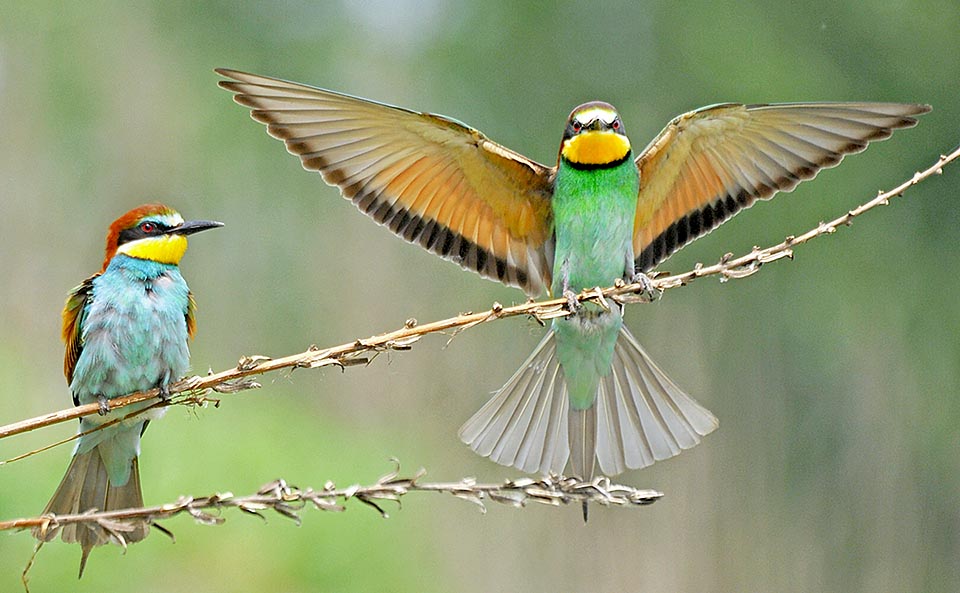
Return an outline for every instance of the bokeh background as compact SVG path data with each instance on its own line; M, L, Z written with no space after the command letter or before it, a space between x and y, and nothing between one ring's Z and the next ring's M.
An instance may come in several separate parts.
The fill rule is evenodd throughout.
M761 203L665 263L674 272L797 233L844 212L929 164L960 141L960 15L955 0L782 3L647 2L526 4L503 0L479 2L108 2L1 1L0 34L0 424L68 406L69 396L60 371L59 311L68 290L100 266L105 228L116 216L144 201L165 200L189 217L222 219L226 228L194 238L182 267L199 303L199 335L192 346L195 372L229 368L245 353L278 356L396 328L410 316L425 321L524 299L522 294L462 271L379 228L292 158L217 87L214 66L247 69L458 118L541 163L553 164L566 115L579 102L603 98L619 107L635 145L644 146L674 114L718 101L881 100L930 102L936 109L919 124L769 203ZM33 591L394 591L960 591L960 273L960 169L951 168L900 199L746 279L722 284L711 278L671 292L656 305L630 307L627 321L660 365L720 418L720 429L692 451L621 480L667 493L651 508L594 510L584 526L578 508L491 508L485 515L458 499L413 494L386 520L359 504L340 515L306 511L302 526L272 515L267 522L232 512L221 527L203 527L183 517L166 522L178 541L156 534L123 554L116 546L94 550L83 581L75 581L79 549L59 543L45 546L31 573ZM426 466L429 478L498 480L519 475L473 455L457 438L456 430L521 363L543 333L532 321L512 320L473 329L452 340L430 337L408 353L383 356L367 368L271 374L261 390L225 398L218 410L173 409L145 437L141 467L148 504L219 491L246 493L279 476L301 486L373 482L399 457L407 474ZM59 482L71 450L66 446L0 468L0 519L35 515ZM0 533L0 591L14 591L34 544L28 533ZM0 441L2 459L72 434L74 423Z

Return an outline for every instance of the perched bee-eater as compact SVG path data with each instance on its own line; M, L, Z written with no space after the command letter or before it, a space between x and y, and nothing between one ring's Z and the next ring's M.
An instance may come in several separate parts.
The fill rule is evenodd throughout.
M295 155L306 169L318 172L361 210L403 238L486 277L523 289L531 297L545 291L571 299L572 293L639 277L684 245L705 234L742 209L794 186L898 129L916 125L914 116L930 111L928 105L881 103L718 104L677 116L646 148L635 155L618 112L608 103L590 102L573 109L565 125L556 166L546 167L504 147L458 121L273 78L219 68L224 88ZM667 458L695 445L718 425L714 416L682 391L658 368L623 324L621 309L614 304L610 309L580 305L569 317L558 319L530 357L484 407L461 428L460 437L478 453L528 472L562 472L570 460L574 474L589 479L597 463L604 474L613 475Z
M150 401L109 412L109 399L157 387L163 392L186 373L189 363L188 339L195 333L195 302L177 266L187 248L187 235L223 225L212 221L185 221L178 212L164 205L145 204L123 215L110 226L106 240L106 254L101 271L84 281L69 295L63 314L62 336L66 345L64 371L75 405L99 403L101 415L81 418L80 428L81 435L64 478L43 512L59 515L81 513L92 510L104 511L143 506L138 464L141 437L149 421L163 415L162 407L95 431L97 427L150 405ZM117 538L94 524L79 523L62 526L62 540L82 545L81 576L91 548ZM148 525L143 523L119 533L125 544L140 541L147 535ZM55 537L58 528L34 529L34 535L48 542Z

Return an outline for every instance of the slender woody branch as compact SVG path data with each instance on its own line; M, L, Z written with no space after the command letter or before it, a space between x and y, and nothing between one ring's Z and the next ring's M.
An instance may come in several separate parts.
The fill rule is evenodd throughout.
M613 484L605 477L586 482L574 478L554 475L540 479L522 478L495 484L478 483L472 478L465 478L457 482L436 483L420 482L426 471L422 469L411 477L401 477L398 463L395 470L368 486L354 485L339 489L329 480L321 490L296 488L281 479L266 484L253 495L235 496L229 492L200 497L181 496L174 502L162 505L105 512L91 512L67 515L48 515L0 522L0 531L38 527L47 531L78 523L94 523L111 533L122 543L122 535L138 522L151 523L187 512L202 524L220 524L226 519L215 511L226 508L236 508L246 513L264 518L264 511L271 510L300 524L302 510L308 506L324 511L344 511L348 500L357 500L375 509L384 517L389 517L381 505L386 501L400 502L401 497L412 492L447 494L477 504L482 513L486 511L485 502L490 501L521 508L530 502L555 506L574 503L629 507L651 504L663 496L658 491ZM166 529L158 526L161 531L170 535Z
M531 316L541 322L569 314L568 303L564 297L506 307L496 302L488 311L463 314L450 318L421 325L411 318L400 329L328 348L312 347L304 352L280 358L250 356L242 358L235 368L202 376L187 377L169 387L170 399L157 405L186 404L203 404L210 400L203 395L211 390L221 393L230 393L260 386L248 377L282 369L315 368L331 365L343 367L365 363L380 352L392 350L407 350L425 335L453 330L458 332L496 319L519 316ZM795 247L817 237L834 233L839 227L851 225L854 218L891 200L933 175L942 173L942 168L960 157L960 146L948 155L941 155L935 163L892 189L879 193L876 197L829 222L823 222L802 234L788 237L780 243L763 249L756 247L749 253L738 257L726 253L715 265L706 266L699 264L689 271L681 274L657 277L651 280L652 288L659 292L687 284L698 278L719 274L721 281L745 277L756 273L763 264L785 258L792 258ZM0 439L99 412L98 403L92 403L47 414L0 427ZM629 284L619 281L614 286L583 291L576 297L579 302L592 302L606 305L608 299L623 303L651 300L650 286L643 282ZM110 400L111 409L159 397L159 389L153 389Z

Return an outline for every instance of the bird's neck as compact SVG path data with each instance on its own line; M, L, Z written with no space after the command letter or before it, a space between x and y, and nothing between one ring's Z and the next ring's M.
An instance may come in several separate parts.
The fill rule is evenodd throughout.
M117 253L110 261L104 272L105 274L116 273L121 273L139 279L146 280L156 278L162 275L167 274L172 270L178 270L178 265L153 260L134 257L123 253Z

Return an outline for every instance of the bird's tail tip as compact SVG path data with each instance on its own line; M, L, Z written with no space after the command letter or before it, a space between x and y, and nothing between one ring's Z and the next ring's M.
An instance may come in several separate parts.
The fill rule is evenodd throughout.
M145 538L149 529L149 523L142 521L125 524L110 532L93 522L81 522L58 525L54 517L82 513L90 510L107 511L143 507L143 502L137 458L133 458L129 481L120 487L110 484L106 468L97 446L88 451L74 455L63 479L44 510L42 515L53 515L54 519L49 523L31 529L32 535L42 542L52 541L60 532L63 542L77 543L83 548L78 577L82 577L90 551L95 547L112 541L122 545L138 542ZM117 538L117 534L124 539L121 543Z

